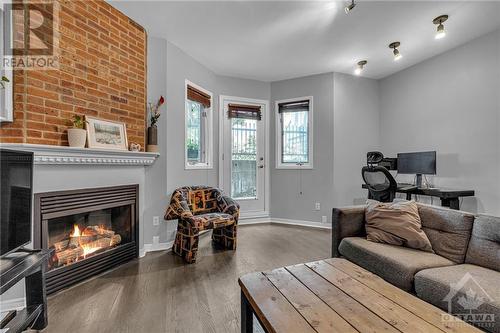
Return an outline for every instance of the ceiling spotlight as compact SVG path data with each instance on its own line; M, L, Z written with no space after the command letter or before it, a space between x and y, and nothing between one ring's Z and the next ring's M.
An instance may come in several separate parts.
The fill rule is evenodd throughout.
M362 60L357 63L357 67L354 72L356 75L360 75L364 67L367 63L367 61L366 60Z
M448 19L448 15L443 15L436 17L433 21L433 22L436 26L437 24L437 32L435 36L435 39L441 39L445 37L446 36L446 32L443 23L444 22Z
M345 13L347 14L351 11L353 10L356 5L354 1L355 0L351 0L351 4L350 4L346 6L345 7Z
M402 56L397 48L400 46L400 42L394 42L390 44L389 43L389 48L393 49L394 59L396 61L402 58Z

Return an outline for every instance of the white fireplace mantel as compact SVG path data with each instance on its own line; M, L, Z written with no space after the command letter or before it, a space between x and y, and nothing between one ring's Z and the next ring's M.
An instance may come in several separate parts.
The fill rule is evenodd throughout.
M30 144L0 143L0 148L12 149L14 150L29 151L34 153L34 164L49 165L123 165L137 166L141 165L145 166L152 165L159 156L160 153L123 151L117 150L91 149L87 148L77 148L61 146Z

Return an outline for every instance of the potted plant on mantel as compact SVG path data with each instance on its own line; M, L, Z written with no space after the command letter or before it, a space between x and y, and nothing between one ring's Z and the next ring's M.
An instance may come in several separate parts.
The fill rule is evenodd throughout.
M72 120L73 128L68 128L68 142L70 147L80 148L84 148L86 143L87 133L84 128L85 124L85 121L82 116L74 115Z
M149 102L148 109L150 116L150 125L147 131L147 145L146 150L149 152L158 152L158 139L157 135L158 135L157 123L160 116L160 108L164 103L165 101L162 95L155 105Z

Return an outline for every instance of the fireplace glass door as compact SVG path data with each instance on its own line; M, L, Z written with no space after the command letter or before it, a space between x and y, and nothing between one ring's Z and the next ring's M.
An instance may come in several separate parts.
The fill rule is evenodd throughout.
M94 256L121 245L134 241L134 237L132 219L132 205L126 205L124 206L116 207L54 218L48 220L47 225L48 231L47 235L48 247L55 250L49 263L49 270L71 265L75 263Z

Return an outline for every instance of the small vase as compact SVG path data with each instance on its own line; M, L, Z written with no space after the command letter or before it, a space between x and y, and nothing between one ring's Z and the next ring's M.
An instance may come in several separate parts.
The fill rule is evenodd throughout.
M158 132L157 127L156 125L151 125L153 126L148 127L147 134L148 142L146 150L149 152L158 152L157 137Z
M70 147L80 148L84 148L86 143L86 136L87 134L85 129L71 128L67 130L68 132L68 142Z

